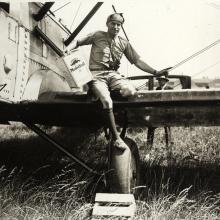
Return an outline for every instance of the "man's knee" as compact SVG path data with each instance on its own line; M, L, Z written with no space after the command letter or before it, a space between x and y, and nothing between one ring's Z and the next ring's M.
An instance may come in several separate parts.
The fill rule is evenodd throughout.
M123 85L120 90L121 95L124 97L134 96L135 95L137 91L136 90L132 85L128 84L127 85Z

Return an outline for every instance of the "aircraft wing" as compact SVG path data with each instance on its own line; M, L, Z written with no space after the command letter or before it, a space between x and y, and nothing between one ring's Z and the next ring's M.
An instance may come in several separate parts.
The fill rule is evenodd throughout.
M114 110L117 122L122 125L126 120L129 126L193 126L202 125L209 126L220 125L220 89L198 90L184 90L149 91L139 91L136 97L125 99L118 99L113 97L114 101ZM3 123L9 121L25 121L35 123L48 125L77 126L99 126L103 125L102 112L102 107L100 102L91 100L90 97L84 94L76 94L68 92L48 92L35 101L8 102L4 100L0 100L0 122Z

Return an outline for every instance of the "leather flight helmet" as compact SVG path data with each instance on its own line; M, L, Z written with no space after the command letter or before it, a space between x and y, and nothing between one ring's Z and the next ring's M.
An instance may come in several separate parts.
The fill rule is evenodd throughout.
M116 22L120 22L118 23L123 24L124 22L124 18L122 13L116 13L109 15L107 19L107 22L106 23L112 22L112 21Z

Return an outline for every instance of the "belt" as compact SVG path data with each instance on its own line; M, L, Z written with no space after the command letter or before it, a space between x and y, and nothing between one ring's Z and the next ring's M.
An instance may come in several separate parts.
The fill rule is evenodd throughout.
M114 71L116 70L103 68L98 68L96 69L90 69L90 71Z
M98 76L105 76L109 75L110 72L116 72L117 74L117 71L113 70L108 69L110 70L102 69L104 70L96 69L98 70L91 69L93 70L89 70L91 71L93 75Z

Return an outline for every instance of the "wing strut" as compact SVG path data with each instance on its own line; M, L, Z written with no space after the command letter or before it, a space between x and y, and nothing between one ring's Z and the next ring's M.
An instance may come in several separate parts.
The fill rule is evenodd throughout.
M37 14L33 14L33 16L36 21L40 21L42 18L43 20L43 18L50 9L54 3L55 2L48 2L44 4L40 9Z
M128 41L129 41L128 37L122 24L122 29L125 36ZM115 13L117 13L116 9L114 5L112 5L112 7Z
M64 43L67 47L74 39L82 29L92 17L100 7L103 3L104 2L98 2L92 9L84 19L73 32L64 42Z
M57 149L66 155L70 158L75 162L77 163L90 172L98 176L102 176L104 175L97 172L90 167L83 161L76 156L71 153L65 149L62 145L58 143L54 140L48 135L38 127L36 125L23 121L21 122L24 124L33 131L37 134L42 138L51 144Z

